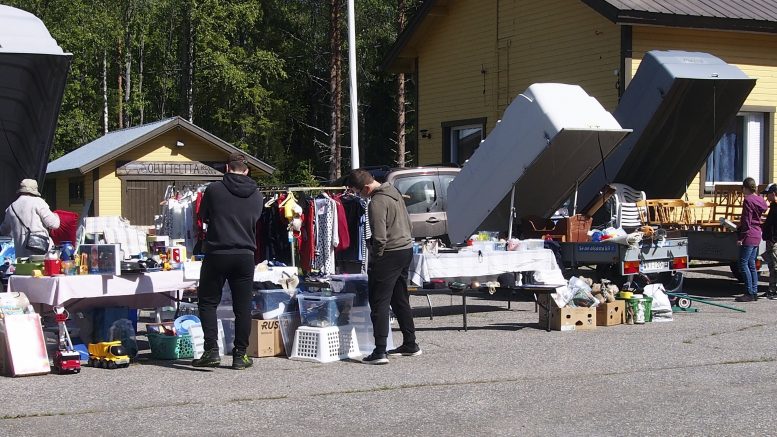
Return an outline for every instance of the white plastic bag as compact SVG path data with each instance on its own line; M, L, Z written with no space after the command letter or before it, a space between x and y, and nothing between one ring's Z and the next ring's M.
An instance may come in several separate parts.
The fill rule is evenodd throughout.
M650 284L645 286L643 290L643 295L647 296L652 298L652 309L653 321L657 322L664 321L672 321L673 319L671 303L668 296L665 293L665 289L663 285L659 283L655 284Z

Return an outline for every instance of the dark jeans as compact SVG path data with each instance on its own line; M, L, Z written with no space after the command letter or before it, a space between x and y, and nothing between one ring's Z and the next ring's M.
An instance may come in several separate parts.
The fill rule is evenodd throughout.
M207 254L204 259L201 270L198 292L198 307L204 335L204 346L205 350L218 348L218 326L216 310L222 296L222 291L225 281L229 282L232 295L232 302L235 319L234 348L237 353L245 353L248 346L251 326L251 313L250 304L252 293L254 262L252 254Z
M371 309L371 317L375 341L375 351L381 353L386 352L387 338L390 332L389 325L389 304L393 310L403 334L403 345L415 345L416 341L412 310L409 303L409 295L407 290L408 270L409 265L412 260L412 248L393 251L386 251L381 258L373 257L369 259L368 273L369 301Z
M745 286L745 294L749 294L753 296L757 296L758 282L758 274L756 270L756 259L759 246L748 246L742 245L740 248L739 268L742 275Z

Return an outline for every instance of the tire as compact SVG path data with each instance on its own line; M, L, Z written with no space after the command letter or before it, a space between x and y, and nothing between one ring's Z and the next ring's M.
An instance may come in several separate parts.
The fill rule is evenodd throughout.
M681 297L677 299L676 303L678 307L686 309L691 307L692 303L690 299L682 297Z
M92 367L97 367L96 363L94 359L90 357L88 360L87 366Z
M113 361L109 361L107 364L107 367L110 369L115 369L117 368L117 364Z
M99 367L102 368L106 368L108 367L108 363L104 359L100 359L98 368Z

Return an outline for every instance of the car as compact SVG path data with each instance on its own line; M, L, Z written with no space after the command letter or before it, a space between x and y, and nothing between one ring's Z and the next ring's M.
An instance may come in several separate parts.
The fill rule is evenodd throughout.
M451 182L460 171L459 167L451 165L435 165L431 166L396 168L385 167L368 169L379 182L388 182L395 186L403 197L409 214L412 226L412 235L414 239L439 238L448 244L447 229L447 191Z

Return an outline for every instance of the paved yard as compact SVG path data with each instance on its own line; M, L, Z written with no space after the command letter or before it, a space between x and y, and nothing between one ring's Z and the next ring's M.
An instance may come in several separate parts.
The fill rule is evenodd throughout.
M425 298L413 297L422 356L392 359L388 366L369 366L354 362L338 362L325 365L277 358L257 359L255 367L239 373L226 368L197 371L184 363L154 362L145 359L127 369L111 370L85 368L80 375L0 378L0 435L106 434L145 435L206 435L283 433L321 436L372 435L777 435L777 335L777 300L738 304L747 314L700 304L701 313L675 315L675 322L602 327L590 332L547 332L537 328L537 315L531 302L514 303L510 311L502 301L471 299L470 331L461 331L460 299L434 295L435 318L430 322ZM740 287L724 271L689 274L685 290L731 304Z

